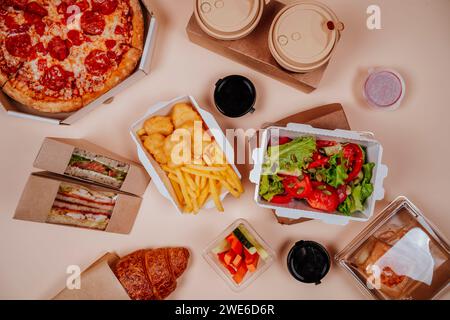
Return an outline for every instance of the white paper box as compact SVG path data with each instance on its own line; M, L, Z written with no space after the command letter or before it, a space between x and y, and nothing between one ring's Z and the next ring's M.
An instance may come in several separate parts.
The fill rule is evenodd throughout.
M250 173L250 181L256 185L254 198L257 204L262 207L276 210L276 214L280 217L292 219L308 218L309 219L317 219L330 224L346 225L350 221L368 221L373 214L375 206L375 202L384 198L383 180L387 176L388 168L381 163L383 149L380 143L370 137L366 134L353 131L341 130L326 130L314 128L310 125L296 124L292 123L284 127L270 127L264 130L262 137L261 147L254 150L253 153L254 168ZM296 138L300 136L314 136L318 139L327 140L333 140L339 142L347 142L359 144L367 148L367 161L376 163L374 170L372 180L374 187L374 192L366 201L364 211L355 213L350 216L346 216L341 213L337 212L333 214L326 213L314 209L301 201L284 205L275 205L266 201L259 196L259 187L263 161L270 139L270 134L278 134L285 137Z
M83 117L93 110L104 104L111 103L115 96L140 80L150 73L152 56L156 38L157 21L154 13L151 8L151 0L141 0L141 5L144 18L145 28L144 46L141 59L135 71L122 82L81 109L77 111L69 113L58 113L54 114L37 111L23 105L12 99L0 89L0 109L3 109L8 115L23 118L31 119L61 125L70 125Z
M136 145L139 159L151 177L159 192L165 197L170 200L177 209L180 214L182 210L175 199L176 197L172 186L166 174L160 166L153 158L145 148L137 133L143 126L144 122L149 118L153 116L167 116L171 111L173 106L179 103L190 103L200 115L217 143L226 156L226 159L240 179L242 177L234 164L234 150L226 138L217 122L211 114L200 107L192 96L182 96L167 102L160 102L149 108L145 115L131 126L130 133ZM211 200L205 204L204 208L209 209L214 207L214 202ZM221 195L222 201L229 192L226 189Z

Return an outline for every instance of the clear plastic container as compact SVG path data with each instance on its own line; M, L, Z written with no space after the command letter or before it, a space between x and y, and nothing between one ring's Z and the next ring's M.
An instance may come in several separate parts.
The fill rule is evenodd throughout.
M386 209L341 252L336 257L336 261L356 280L363 290L373 298L381 300L421 300L434 299L440 295L449 288L450 274L450 254L448 242L434 226L425 218L420 210L410 201L404 197L399 197L389 205Z
M243 290L271 266L275 260L276 256L275 252L271 249L267 243L263 240L249 223L249 222L243 219L238 219L228 227L204 250L203 255L204 258L222 279L223 278L233 291L238 292ZM221 242L239 226L243 226L256 241L267 253L267 256L264 260L261 256L260 258L255 272L247 272L242 282L238 284L234 281L231 274L219 260L217 256L213 251Z

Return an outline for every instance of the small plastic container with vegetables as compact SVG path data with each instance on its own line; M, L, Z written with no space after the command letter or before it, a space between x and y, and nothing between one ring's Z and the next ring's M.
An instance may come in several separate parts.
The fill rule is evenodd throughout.
M381 164L382 145L367 134L341 130L327 130L317 129L307 125L290 124L286 127L270 127L264 131L261 146L253 155L255 166L250 175L250 180L256 184L255 200L260 206L275 209L278 216L294 219L303 218L320 219L328 223L344 225L351 220L360 221L367 221L373 213L375 202L384 198L383 180L387 174L387 167Z
M261 274L270 267L275 258L275 253L267 244L256 232L247 221L243 219L238 219L223 232L204 250L203 257L211 266L227 283L236 292L243 290Z

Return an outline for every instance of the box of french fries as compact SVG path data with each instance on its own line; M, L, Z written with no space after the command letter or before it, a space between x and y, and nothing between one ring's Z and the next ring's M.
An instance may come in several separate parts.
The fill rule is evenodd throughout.
M215 207L220 212L224 211L222 201L229 193L238 199L244 191L241 181L241 176L234 163L234 150L226 138L213 116L199 106L192 96L183 96L167 102L160 102L150 108L144 116L132 125L130 133L137 146L138 156L143 165L153 180L160 193L175 205L178 211L185 214L196 214L202 209L209 209Z

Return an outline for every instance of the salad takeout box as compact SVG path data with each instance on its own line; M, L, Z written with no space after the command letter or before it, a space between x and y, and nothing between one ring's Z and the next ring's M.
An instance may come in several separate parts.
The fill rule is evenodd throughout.
M264 129L260 146L254 150L252 155L254 167L250 174L250 181L256 185L254 199L259 206L275 210L276 216L291 219L298 219L302 218L317 219L330 224L346 225L350 221L368 221L373 214L375 207L375 202L384 198L383 180L387 175L388 170L386 166L381 163L382 155L382 147L380 143L367 134L358 132L338 129L334 130L327 130L314 128L309 125L290 123L283 127L272 126ZM260 196L259 192L263 161L270 140L271 134L275 134L279 136L285 136L293 139L302 136L313 136L319 139L355 143L366 147L367 151L367 162L375 162L375 166L371 183L374 185L374 193L367 199L364 211L355 213L350 216L347 216L337 212L333 214L326 213L313 209L303 202L299 202L282 205L275 205L263 200Z
M8 96L0 89L0 107L9 115L21 118L25 118L63 125L70 125L77 121L86 115L91 111L105 104L111 103L116 95L128 88L143 78L150 73L153 51L156 40L156 35L157 21L150 0L140 0L143 14L145 27L144 32L144 47L141 59L135 71L130 76L113 88L86 106L76 112L51 114L37 111L19 103Z
M234 151L217 122L212 114L201 108L192 96L182 96L167 102L160 102L149 108L144 116L133 124L130 129L130 133L136 145L139 159L149 174L159 192L175 206L180 214L182 214L182 210L176 200L175 192L166 174L161 167L153 158L145 148L137 133L143 126L144 122L153 116L164 116L169 114L173 106L179 103L190 103L193 107L200 115L211 135L225 155L226 159L240 179L242 177L234 164ZM214 202L211 200L204 205L204 209L210 209L214 207ZM219 195L222 201L229 192L226 190Z
M100 156L120 161L128 166L128 171L121 186L117 190L139 196L143 195L150 181L150 177L142 166L104 148L82 139L72 139L47 137L44 141L34 162L34 167L38 169L45 170L56 174L65 175L68 177L75 178L85 182L90 183L91 181L71 176L65 172L75 150L84 150Z
M450 278L450 245L444 236L423 214L410 200L404 197L400 197L395 200L379 214L373 222L368 226L349 244L335 258L338 263L359 285L363 292L374 299L387 300L425 300L437 298L449 288Z

